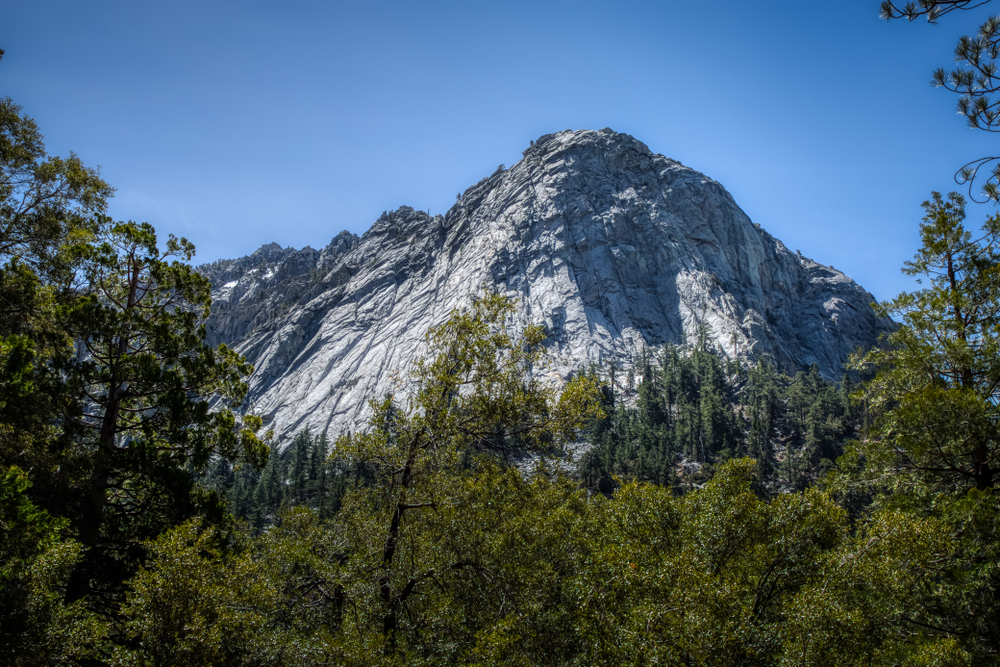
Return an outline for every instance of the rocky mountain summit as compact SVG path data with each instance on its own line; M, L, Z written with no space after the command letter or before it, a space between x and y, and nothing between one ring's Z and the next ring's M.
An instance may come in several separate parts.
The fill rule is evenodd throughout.
M199 267L213 284L213 311L208 323L210 343L228 342L255 365L248 398L284 439L304 428L333 435L360 426L367 414L367 399L391 392L405 395L406 369L423 350L423 333L484 289L498 290L519 300L515 325L536 322L547 326L552 363L543 373L556 384L590 364L629 366L645 346L692 343L702 322L712 343L726 355L752 360L768 354L779 367L791 371L817 364L824 377L839 379L846 356L857 347L871 345L892 322L876 318L869 305L875 298L843 273L792 252L749 219L719 182L652 151L635 138L608 130L567 131L541 137L529 147L515 166L500 169L464 192L447 214L434 216L406 207L383 214L361 238L343 231L326 248L294 250L269 244L250 256Z

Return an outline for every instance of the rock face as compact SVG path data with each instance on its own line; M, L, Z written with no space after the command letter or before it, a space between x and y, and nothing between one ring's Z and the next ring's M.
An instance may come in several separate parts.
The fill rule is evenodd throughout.
M409 363L423 352L423 333L486 287L518 298L518 324L543 323L550 333L551 381L560 382L578 369L615 360L626 366L647 346L693 342L703 322L709 337L724 354L752 360L768 354L779 367L791 371L817 364L825 378L839 379L843 362L855 347L871 345L892 322L877 319L869 305L875 298L841 272L796 254L748 219L721 185L702 174L651 151L635 138L608 130L566 132L540 137L513 168L499 170L467 190L445 216L431 216L407 207L382 215L361 238L343 231L322 251L282 249L273 243L246 257L199 267L213 283L213 311L209 321L209 343L227 342L255 365L249 397L255 410L269 417L282 440L305 428L334 434L359 427L367 414L367 399L401 391Z

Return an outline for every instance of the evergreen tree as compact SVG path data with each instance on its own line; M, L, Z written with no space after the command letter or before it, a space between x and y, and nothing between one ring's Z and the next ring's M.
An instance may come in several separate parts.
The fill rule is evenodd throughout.
M84 554L67 586L69 601L84 597L96 605L114 604L124 581L142 560L142 541L200 511L223 519L217 496L194 484L191 471L204 469L214 455L260 463L262 451L253 430L260 424L253 416L240 423L224 403L210 411L212 400L239 402L247 390L242 380L252 369L233 351L205 347L203 324L210 302L208 282L184 263L194 254L191 243L171 238L161 252L152 226L113 222L103 214L113 189L74 155L66 159L47 157L37 125L7 98L0 101L0 447L0 464L30 471L32 500L55 516L65 517Z
M288 459L287 471L287 490L285 496L285 504L292 506L307 503L309 482L308 476L311 458L311 451L312 439L307 429L296 435L284 456Z
M921 225L923 245L914 259L903 266L905 274L925 276L930 286L916 292L902 294L881 307L882 313L900 316L905 324L889 337L887 347L871 351L856 360L857 369L873 369L877 375L865 385L864 395L880 417L868 432L866 453L872 462L894 472L903 492L910 488L909 480L919 479L924 488L934 491L990 490L995 486L1000 463L1000 413L995 406L1000 395L1000 271L1000 215L988 218L978 239L964 229L964 199L952 192L947 202L936 192L931 200L923 204L927 212Z
M750 395L748 401L750 428L748 443L749 453L756 459L758 474L762 481L767 481L771 476L773 469L773 436L779 408L777 378L774 368L765 360L757 364L750 372Z
M946 200L937 193L924 206L926 213L920 228L923 245L902 271L923 277L928 285L919 291L902 294L880 307L880 313L897 315L903 323L882 346L856 358L854 367L874 373L861 392L872 415L857 449L849 451L842 467L855 470L865 489L874 494L877 504L939 516L951 525L961 556L954 568L939 574L949 584L944 593L926 600L924 623L944 628L963 638L964 645L977 653L996 655L1000 650L1000 604L995 591L1000 590L1000 575L994 565L1000 557L1000 528L997 483L1000 460L1000 276L1000 216L989 217L977 238L964 228L964 198L952 192Z
M29 480L25 472L13 467L0 472L0 660L7 665L26 665L86 664L99 658L106 626L80 602L65 605L62 593L71 572L80 558L81 545L67 537L68 521L51 516L28 499Z
M66 330L65 313L80 301L81 248L94 241L105 219L100 217L114 191L97 173L72 154L67 158L48 157L39 127L8 97L0 99L0 469L14 465L27 472L31 481L29 493L36 504L64 517L71 512L66 506L76 494L66 491L67 479L83 473L85 454L70 448L70 441L60 437L60 423L78 395L78 387L71 386L64 368L76 355L73 337Z
M206 495L196 487L190 470L202 470L214 455L262 466L266 448L256 436L260 418L246 417L241 426L233 412L224 406L210 411L210 401L217 397L233 405L241 402L247 389L242 380L253 368L224 345L215 350L204 345L204 324L210 302L208 281L176 258L190 260L195 249L187 240L170 237L163 252L158 247L155 232L149 224L105 222L96 242L81 249L85 279L84 295L69 314L68 326L81 352L65 370L79 393L75 411L64 415L65 437L87 454L87 476L75 480L80 494L75 513L75 530L88 552L70 584L70 600L90 594L94 580L113 589L121 585L141 558L141 542L199 512L212 513L221 519L222 507L216 494Z
M644 347L640 365L640 374L642 379L638 387L637 406L641 422L651 430L659 429L666 421L664 413L663 389L660 383L662 377L653 371L647 351Z
M331 475L330 466L328 462L328 444L326 431L314 437L309 467L309 481L308 492L311 506L318 510L322 518L329 518L329 479Z

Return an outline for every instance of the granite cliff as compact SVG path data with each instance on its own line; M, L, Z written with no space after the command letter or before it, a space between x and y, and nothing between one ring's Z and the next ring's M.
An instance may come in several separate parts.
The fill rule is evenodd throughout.
M343 231L325 249L283 249L273 243L246 257L199 267L212 281L214 306L208 325L210 343L230 343L254 364L249 399L283 439L304 428L333 433L359 426L367 413L367 398L405 390L405 372L411 360L422 352L423 333L486 287L518 298L518 323L537 322L547 326L553 364L544 372L556 384L590 363L629 365L643 347L694 341L701 322L721 352L752 360L768 354L780 368L791 371L816 364L826 378L839 379L843 362L855 347L871 345L892 322L877 319L869 305L875 298L843 273L792 252L747 217L720 183L650 150L635 138L606 129L598 131L567 131L539 138L513 167L500 169L464 192L446 214L433 216L407 207L383 214L361 238Z

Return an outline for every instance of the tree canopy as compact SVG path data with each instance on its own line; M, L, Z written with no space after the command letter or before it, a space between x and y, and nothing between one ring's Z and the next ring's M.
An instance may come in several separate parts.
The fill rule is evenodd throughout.
M866 395L877 417L868 436L881 444L869 452L869 458L909 479L914 475L935 490L993 489L1000 466L1000 415L996 406L1000 391L1000 243L1000 215L988 218L976 238L964 226L964 199L954 192L946 200L934 192L932 200L923 203L926 213L920 228L923 245L912 261L907 262L903 272L927 279L927 286L915 292L904 293L879 308L885 314L900 316L905 324L888 337L888 345L857 358L855 364L859 369L872 368L877 375L867 384Z
M964 198L953 192L946 199L936 193L924 205L926 214L920 227L923 245L903 269L906 274L921 276L927 285L918 291L902 294L879 307L883 313L899 316L904 324L885 341L885 346L854 357L854 367L874 374L859 392L872 416L858 444L845 455L842 468L853 471L856 482L873 495L876 506L892 507L943 520L951 531L957 547L955 556L938 575L943 584L939 594L923 602L922 622L964 638L966 646L990 655L1000 654L1000 609L996 595L1000 581L1000 495L996 494L1000 460L1000 410L996 404L1000 390L1000 280L998 248L1000 216L989 216L976 236L964 228Z
M261 421L252 415L239 419L231 409L242 401L251 367L230 349L206 347L203 323L210 304L208 282L187 264L195 249L187 240L170 238L162 252L149 224L117 223L103 214L113 189L73 154L67 159L47 156L38 126L11 99L0 100L0 370L0 470L9 471L9 482L59 528L47 531L73 539L81 548L67 551L72 576L50 581L63 589L67 603L82 599L93 609L114 614L125 582L145 558L143 542L195 515L227 522L219 498L197 485L190 472L204 467L213 455L262 467L268 449L256 434Z

